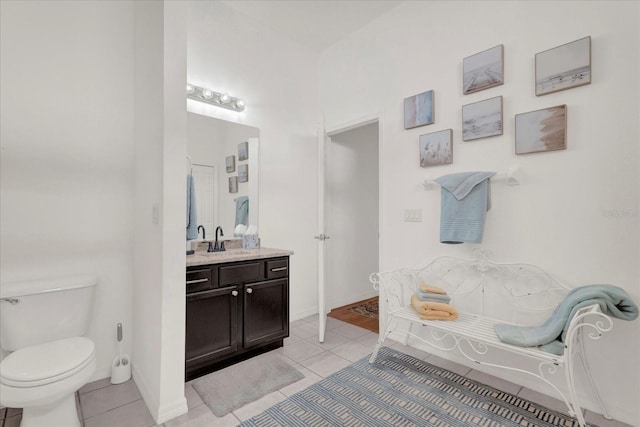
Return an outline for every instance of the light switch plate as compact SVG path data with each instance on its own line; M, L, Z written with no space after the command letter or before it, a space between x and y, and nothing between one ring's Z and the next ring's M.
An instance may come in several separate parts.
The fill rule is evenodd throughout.
M420 209L405 209L404 212L404 221L407 222L422 222L422 210Z
M152 206L152 224L159 224L160 212L160 204L158 203L153 203Z

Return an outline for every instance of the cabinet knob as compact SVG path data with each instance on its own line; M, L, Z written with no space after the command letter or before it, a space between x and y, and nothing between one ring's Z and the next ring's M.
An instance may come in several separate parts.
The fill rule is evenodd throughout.
M252 288L247 288L246 291L249 295L250 294L253 292Z
M233 290L232 293L231 293L233 297L234 297L238 296L238 292L237 290Z

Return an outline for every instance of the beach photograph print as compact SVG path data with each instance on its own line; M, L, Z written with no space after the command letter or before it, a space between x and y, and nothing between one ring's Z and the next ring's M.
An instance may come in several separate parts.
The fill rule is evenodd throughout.
M566 104L530 112L515 115L515 154L527 154L531 153L566 149L567 108Z
M493 98L465 105L462 108L463 141L473 140L503 134L503 105L502 96L498 96Z
M591 37L589 36L548 50L535 55L536 96L539 96L592 83L591 82Z
M446 130L440 131L422 135L419 138L420 164L421 167L429 167L453 163L452 129L448 129Z
M504 69L503 60L504 48L502 44L484 51L465 58L463 60L463 94L468 94L476 92L500 85L504 83L503 75Z
M426 92L404 99L404 128L409 129L434 123L434 97L433 90L431 90Z

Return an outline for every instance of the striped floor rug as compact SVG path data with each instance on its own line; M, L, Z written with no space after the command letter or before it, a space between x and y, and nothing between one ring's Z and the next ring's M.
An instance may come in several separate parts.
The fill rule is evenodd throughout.
M578 422L573 418L507 393L495 389L389 348L383 347L375 364L369 364L367 357L313 385L241 424L242 427L257 426L261 427L292 426L308 427L335 426L368 427L385 426L453 426L457 427L474 426L526 426L533 427L578 426Z

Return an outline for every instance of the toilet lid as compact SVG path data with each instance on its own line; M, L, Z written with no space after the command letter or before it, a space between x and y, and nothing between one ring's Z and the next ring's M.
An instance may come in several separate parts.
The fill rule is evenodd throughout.
M3 384L16 387L30 387L42 385L61 380L79 371L93 360L95 352L95 345L90 339L82 337L75 337L33 346L26 347L9 354L0 364L0 380Z

